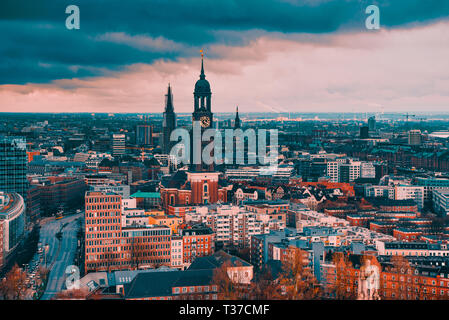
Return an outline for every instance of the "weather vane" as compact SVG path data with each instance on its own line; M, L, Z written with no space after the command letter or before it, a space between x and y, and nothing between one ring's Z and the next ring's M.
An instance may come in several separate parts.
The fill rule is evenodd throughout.
M204 56L204 50L202 49L200 51L202 59Z

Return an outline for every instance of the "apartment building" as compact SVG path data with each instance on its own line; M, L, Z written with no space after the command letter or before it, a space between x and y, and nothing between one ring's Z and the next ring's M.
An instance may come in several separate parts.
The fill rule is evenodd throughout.
M326 175L330 178L331 182L351 182L361 177L362 167L362 161L356 161L352 159L342 158L344 159L336 159L335 161L331 161L327 162L327 166ZM368 165L364 164L364 174L371 175L370 170L372 169Z
M443 191L439 190L433 192L433 205L435 212L436 212L443 216L447 216L449 212L449 191Z
M389 242L381 241L376 241L375 245L379 255L398 256L439 257L449 257L449 248L447 244L437 244L422 242L411 242L393 241Z
M213 206L197 208L194 212L188 213L185 217L186 222L196 222L203 223L211 228L216 233L215 241L224 245L231 245L242 248L250 246L252 235L268 233L271 230L281 230L285 228L285 212L279 212L279 210L272 210L267 213L265 209L260 212L248 211L242 207L229 205L220 205L218 206Z
M214 234L211 228L202 225L196 225L192 226L188 226L179 230L179 234L182 238L183 244L183 264L188 265L194 261L198 257L210 255L214 252Z
M432 178L416 177L413 181L415 185L424 187L424 201L432 201L433 197L433 192L436 191L449 191L449 179L445 178Z
M176 268L183 269L184 265L184 259L183 248L184 248L182 236L172 236L171 243L171 266L172 268Z
M397 200L406 200L410 199L414 200L418 207L418 210L422 210L424 205L424 187L420 186L404 185L396 185L394 188L394 199Z
M171 262L171 241L172 231L170 227L163 225L149 225L145 219L142 210L130 208L125 209L121 207L127 202L122 202L121 196L113 193L105 193L88 191L85 197L85 272L94 271L147 268L163 265L169 266Z
M126 147L125 142L126 144L126 138L125 134L113 134L112 137L112 152L113 156L117 156L124 155L126 151Z
M373 185L365 186L365 196L372 198L381 198L395 200L413 200L416 205L418 210L421 211L424 206L425 195L424 186L416 186L408 184L398 184L396 185L393 184L389 185Z

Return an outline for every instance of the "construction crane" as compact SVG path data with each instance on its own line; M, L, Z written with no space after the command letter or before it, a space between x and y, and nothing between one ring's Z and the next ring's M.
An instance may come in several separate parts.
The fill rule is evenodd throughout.
M130 149L141 150L148 150L150 151L154 149L153 147L134 147L126 146L126 149Z
M407 122L408 122L408 121L410 117L414 117L417 115L406 113L405 114L401 115L405 117Z
M420 121L420 122L419 126L422 131L423 129L423 121L428 119L424 117L419 117L421 118L415 118Z
M126 149L140 150L141 152L141 161L143 162L145 158L145 150L149 151L153 151L154 149L153 147L135 146L137 147L126 146ZM148 120L149 116L147 115L139 115L138 117L144 121L144 125L147 126L148 126ZM152 129L150 130L151 134L152 134ZM145 144L147 139L145 137ZM136 133L137 135L137 132Z
M411 117L415 117L417 116L413 114L409 114L408 112L402 115L403 116L404 116L406 120L406 129L408 132L409 126L409 118Z
M127 145L126 149L140 150L141 151L140 158L142 162L145 160L145 153L144 151L146 150L151 151L155 149L152 146L151 148L145 147L128 147Z

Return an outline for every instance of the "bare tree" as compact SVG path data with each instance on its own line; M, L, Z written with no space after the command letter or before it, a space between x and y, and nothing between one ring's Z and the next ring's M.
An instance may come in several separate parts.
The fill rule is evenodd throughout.
M296 248L290 248L292 254L290 259L283 260L282 272L278 283L282 286L282 288L284 299L293 300L309 300L318 298L321 294L319 285L313 274L310 266L307 252L295 247Z
M414 274L414 269L410 265L409 261L405 257L401 256L391 256L390 264L385 271L390 274L388 276L392 279L381 279L381 292L384 299L407 300L411 297L412 293L412 274Z
M256 280L252 283L250 293L250 300L272 300L283 299L281 288L278 279L273 279L273 276L271 270L267 268L261 273L259 275Z
M336 277L334 285L330 289L336 299L343 300L350 299L355 299L356 297L355 279L351 271L353 267L346 254L341 252L335 252L333 258L333 264L335 265Z
M236 262L236 266L232 266L230 262L228 260L222 264L220 268L215 269L211 285L216 285L218 289L219 298L223 300L228 300L247 299L250 286L243 283L242 275L238 271L236 277L230 276L230 268L237 267L241 267L240 262Z
M56 293L52 300L85 300L89 294L89 293L87 289L73 289L69 290L66 290Z
M0 283L0 293L4 300L20 300L25 297L26 289L26 277L27 279L26 272L24 272L16 263L11 270L7 273L5 277Z
M39 266L38 269L39 274L41 279L46 280L48 276L49 272L49 269L43 266Z

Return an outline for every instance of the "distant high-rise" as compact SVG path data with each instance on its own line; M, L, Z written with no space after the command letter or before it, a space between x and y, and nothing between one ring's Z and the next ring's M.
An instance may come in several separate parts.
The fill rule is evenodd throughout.
M363 127L360 127L360 139L368 139L369 137L369 127L365 126L361 126Z
M368 125L369 131L376 131L376 121L375 116L373 116L368 119Z
M163 115L162 150L163 154L169 154L172 146L174 145L174 142L171 142L170 139L171 132L176 128L176 115L174 111L173 99L173 95L172 93L170 84L169 83L168 90L166 95L165 104L165 109Z
M26 178L27 166L26 140L21 137L0 136L0 191L3 191L7 193L16 192L25 198L27 193L28 185L27 176Z
M410 130L408 133L408 144L411 145L418 146L416 145L421 145L422 141L422 135L420 130Z
M136 143L138 146L151 145L153 144L153 129L152 125L143 124L141 125L137 125L136 130Z
M112 152L113 156L117 156L124 155L125 153L126 147L125 142L126 144L126 138L125 134L113 134L112 139Z

